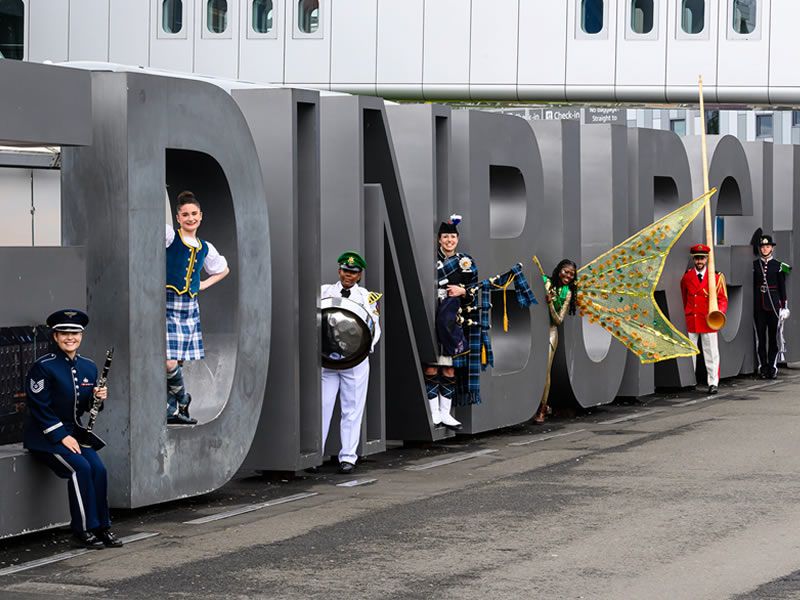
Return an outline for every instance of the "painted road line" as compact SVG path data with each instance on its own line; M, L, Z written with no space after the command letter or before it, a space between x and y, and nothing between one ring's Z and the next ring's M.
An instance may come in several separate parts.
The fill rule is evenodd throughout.
M581 429L573 431L555 434L542 436L538 436L534 438L525 441L509 443L508 446L523 446L556 438L569 436L586 431L586 429Z
M82 548L61 553L48 557L27 562L5 568L0 570L0 576L8 575L59 562L83 555L97 552L97 550ZM143 532L120 538L125 545L138 541L151 538L160 535L158 532Z
M654 409L652 410L640 412L610 420L599 422L598 425L611 425L616 424L635 419L642 417L649 416L658 413L663 412L663 409Z
M370 484L375 482L378 480L375 478L371 478L369 479L353 480L337 484L335 485L338 487L343 487L347 488Z
M775 380L768 383L758 384L748 387L740 389L733 389L722 394L707 395L703 397L672 405L674 407L684 407L693 405L708 401L712 399L719 399L719 400L728 398L737 393L752 391L773 386L781 382L780 380Z
M497 452L497 449L485 449L479 451L468 453L460 453L452 455L447 458L437 460L419 465L415 465L404 468L409 471L421 471L462 461Z
M255 511L311 497L318 495L317 491L293 495L265 502L243 506L238 508L191 520L184 522L184 524L204 524Z

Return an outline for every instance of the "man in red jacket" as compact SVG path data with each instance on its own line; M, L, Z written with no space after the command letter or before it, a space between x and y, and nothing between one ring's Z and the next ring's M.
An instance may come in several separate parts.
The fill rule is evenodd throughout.
M706 320L708 314L709 286L706 269L710 248L702 244L697 244L690 249L694 264L693 268L688 269L681 280L681 289L689 338L700 348L701 344L707 373L708 394L716 394L718 389L720 360L719 356L717 332L709 327ZM723 273L717 272L715 285L719 311L726 313L728 304L727 291ZM695 364L695 356L692 363Z

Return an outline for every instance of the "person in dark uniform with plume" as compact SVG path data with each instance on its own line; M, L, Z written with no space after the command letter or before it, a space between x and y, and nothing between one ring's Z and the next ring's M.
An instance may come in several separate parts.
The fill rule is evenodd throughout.
M438 231L436 274L438 289L438 298L436 318L436 329L439 348L439 355L435 363L424 365L424 375L428 400L433 424L437 426L441 425L454 430L461 429L462 424L451 415L451 408L457 393L456 367L467 373L471 352L468 331L470 327L478 325L477 316L472 314L473 294L471 290L478 282L477 266L470 255L457 251L459 236L457 226L462 220L461 216L453 214L446 222L441 222Z
M776 379L778 373L777 362L782 324L790 315L787 298L785 277L791 270L790 266L773 258L776 244L771 236L763 234L760 228L755 233L752 240L754 252L758 257L753 264L754 316L757 350L759 377L763 379Z
M98 368L93 361L76 353L82 342L83 332L89 320L85 313L75 308L55 312L48 317L47 324L52 330L56 351L41 357L34 364L26 376L27 413L23 445L36 459L44 463L60 477L67 480L73 538L78 545L92 549L122 546L122 542L110 531L110 520L107 496L107 471L97 452L106 443L82 426L81 416L91 409L94 398L103 401L108 397L106 387L97 387Z

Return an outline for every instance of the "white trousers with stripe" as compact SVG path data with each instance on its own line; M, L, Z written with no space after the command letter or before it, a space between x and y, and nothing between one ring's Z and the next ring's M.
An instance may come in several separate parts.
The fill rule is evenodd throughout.
M716 386L719 384L720 358L718 346L718 333L696 333L688 332L689 338L703 353L707 374L707 384ZM696 355L692 356L693 367L696 367ZM698 338L701 340L702 349L698 343Z
M337 370L322 368L322 436L323 452L325 446L338 393L340 401L341 413L340 434L342 446L338 456L340 462L356 463L357 457L356 453L360 438L362 420L366 403L369 374L369 359L365 360L351 369Z

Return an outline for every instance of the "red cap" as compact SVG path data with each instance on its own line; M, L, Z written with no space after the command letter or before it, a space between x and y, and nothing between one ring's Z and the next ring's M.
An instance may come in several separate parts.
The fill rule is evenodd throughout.
M708 255L710 252L710 248L703 244L697 244L691 247L690 252L693 256L696 255Z

